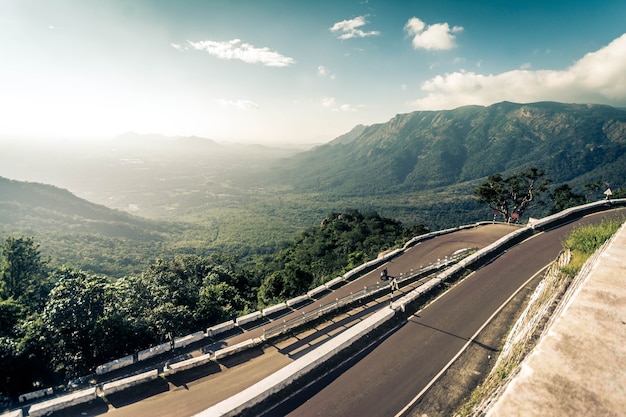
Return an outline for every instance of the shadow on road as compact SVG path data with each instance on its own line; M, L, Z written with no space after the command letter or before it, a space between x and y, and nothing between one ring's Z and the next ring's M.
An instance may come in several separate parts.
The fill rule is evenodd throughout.
M337 321L330 320L331 324L308 336L301 338L294 336L298 340L286 347L280 348L274 345L279 353L286 355L290 358L295 360L316 348L336 335L338 329L346 329L355 322L360 321L365 317L370 314L381 308L381 304L376 304L361 310L354 311L349 316Z
M252 359L260 356L264 354L262 347L255 347L246 350L240 353L220 359L218 362L222 365L227 368L231 368L246 362Z
M166 379L176 387L183 387L188 390L187 384L217 373L221 372L221 368L217 363L213 362L209 362L208 364L182 372L178 372L174 374L167 376Z
M161 378L157 378L156 380L131 388L122 391L118 393L111 394L106 396L107 401L115 408L120 408L159 394L169 391L169 386L168 382Z
M413 317L407 321L417 325L418 325L440 332L465 341L470 341L470 339L465 337L459 336L441 329L436 328L418 321ZM471 343L481 347L486 350L494 352L498 352L498 349L492 347L484 344L475 340L471 340Z

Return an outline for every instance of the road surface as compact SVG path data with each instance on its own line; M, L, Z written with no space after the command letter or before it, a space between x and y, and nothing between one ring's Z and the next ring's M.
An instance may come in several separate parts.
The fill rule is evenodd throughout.
M475 334L487 319L519 288L556 258L561 248L561 241L577 224L598 222L609 213L598 213L556 229L536 235L509 250L493 262L468 277L408 320L406 324L350 367L331 374L267 415L312 416L359 416L394 416L414 401L416 397Z
M289 363L303 353L298 347L306 342L309 350L323 342L312 330L294 339L290 339L264 349L254 349L240 357L222 360L219 365L211 365L178 377L168 377L168 381L150 385L130 392L124 392L109 399L109 405L103 402L88 410L83 410L84 415L104 415L112 417L135 416L141 417L176 416L190 416L205 409L255 383ZM492 243L501 237L515 230L515 226L492 224L458 231L427 240L416 245L397 258L358 279L339 288L320 300L314 305L306 306L289 315L281 318L285 319L316 307L320 303L325 303L380 281L380 270L386 267L392 277L429 264L450 255L460 249L471 247L482 248ZM220 342L222 346L231 345L262 334L262 327L257 327ZM342 317L335 320L340 332Z

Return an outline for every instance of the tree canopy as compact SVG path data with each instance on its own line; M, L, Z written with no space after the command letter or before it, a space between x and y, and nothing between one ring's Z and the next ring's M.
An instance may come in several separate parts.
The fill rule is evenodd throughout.
M0 265L0 370L0 396L32 391L35 386L48 386L61 384L73 378L93 372L96 366L138 351L243 315L275 302L303 294L309 289L331 279L411 237L428 232L422 225L406 227L394 220L382 217L375 212L362 213L353 209L347 209L342 213L329 213L318 226L307 229L280 251L247 263L227 254L204 256L181 254L169 259L159 258L151 262L141 274L124 276L116 279L88 272L69 266L51 267L41 257L38 244L30 237L8 238L4 243Z
M506 178L499 173L491 174L487 180L474 190L474 197L478 203L486 203L494 211L494 215L499 213L507 223L516 222L523 214L533 201L537 201L540 194L546 191L550 181L545 175L545 171L534 168L529 168L528 170L514 174Z

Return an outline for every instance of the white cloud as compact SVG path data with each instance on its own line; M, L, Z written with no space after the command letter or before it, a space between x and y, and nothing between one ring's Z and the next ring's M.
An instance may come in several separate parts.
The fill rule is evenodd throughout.
M348 112L356 112L357 110L357 108L349 104L344 104L340 106L339 107L339 111Z
M233 100L221 99L217 100L218 104L223 108L228 109L232 109L244 111L253 111L258 110L259 106L258 104L252 101L248 100Z
M414 49L439 50L447 50L456 47L455 41L456 37L454 34L462 31L463 27L457 26L451 27L446 23L439 23L428 25L417 17L412 17L406 24L404 29L407 34L414 37L412 42Z
M449 109L464 105L472 104L487 105L504 100L516 102L553 101L587 103L602 103L618 106L626 106L626 33L599 50L589 53L565 70L537 70L533 71L521 69L502 73L485 75L472 72L461 71L437 76L425 82L421 88L428 95L411 103L416 109Z
M294 59L283 55L266 47L262 48L258 48L248 43L244 43L239 39L234 39L229 41L221 42L207 40L195 42L188 40L186 45L171 44L172 47L179 50L186 50L191 49L204 51L217 58L227 60L236 59L247 63L258 64L274 67L284 67L297 63Z
M354 106L350 104L345 104L337 105L335 97L323 97L320 101L322 107L326 109L330 110L334 112L356 112L360 108L364 106L362 105Z
M331 73L329 69L324 66L320 65L319 67L318 65L318 72L317 70L318 76L324 77L327 77L333 80L336 78L335 74Z
M372 31L366 32L360 29L359 28L367 23L364 16L359 16L349 20L345 20L335 23L330 29L331 32L336 35L338 39L342 39L342 40L354 38L362 38L372 36L376 36L381 33L378 31Z
M334 107L335 103L335 98L333 97L325 97L321 99L321 103L322 107L329 108L330 108Z

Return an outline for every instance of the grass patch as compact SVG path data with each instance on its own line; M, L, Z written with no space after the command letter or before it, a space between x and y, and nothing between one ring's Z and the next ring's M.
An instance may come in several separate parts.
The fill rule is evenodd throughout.
M604 219L599 225L583 225L573 230L563 243L563 247L571 251L572 257L570 263L561 268L562 272L570 276L575 276L580 270L589 257L609 239L619 228L624 220L611 219L611 220Z

